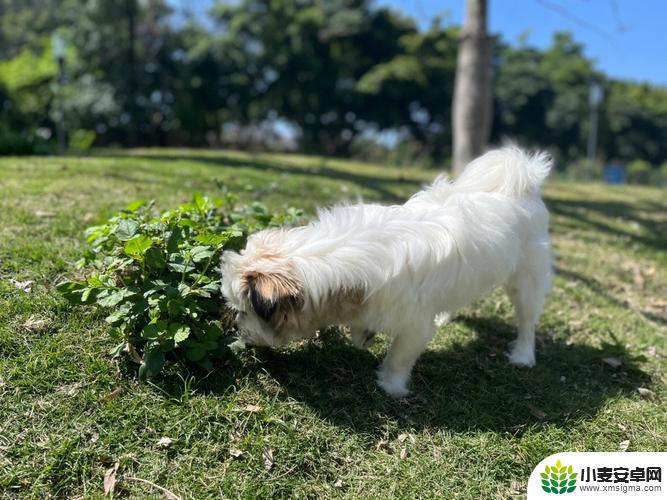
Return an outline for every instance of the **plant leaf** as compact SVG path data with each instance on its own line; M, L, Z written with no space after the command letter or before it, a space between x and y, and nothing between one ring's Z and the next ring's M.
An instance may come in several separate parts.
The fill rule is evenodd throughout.
M140 365L139 372L140 379L145 380L154 376L160 372L165 362L165 357L163 352L158 349L152 349L144 352L143 363Z
M124 241L129 240L134 237L137 232L139 228L139 224L135 221L130 219L122 219L119 223L116 229L116 235L119 240Z
M190 333L190 329L188 326L178 323L173 323L169 325L169 332L173 339L177 345L183 342L189 337Z
M136 259L142 258L145 253L153 244L153 240L147 236L143 235L139 235L127 241L124 247L124 252L128 255Z

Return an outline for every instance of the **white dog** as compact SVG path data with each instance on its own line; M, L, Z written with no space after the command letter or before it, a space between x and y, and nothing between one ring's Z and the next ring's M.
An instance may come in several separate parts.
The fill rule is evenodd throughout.
M303 227L265 230L252 235L242 253L224 252L222 291L228 306L238 311L237 325L242 340L255 345L275 346L314 335L318 329L331 325L348 325L355 345L365 347L375 331L382 331L394 340L378 371L377 383L389 394L400 398L408 394L409 377L414 364L436 332L435 318L452 314L499 285L504 285L515 307L519 334L508 355L511 364L531 367L535 364L534 331L550 286L551 262L547 211L538 190L550 171L550 162L545 154L530 155L513 146L490 152L470 163L454 183L443 177L399 207L364 204L336 207L321 211L318 219Z

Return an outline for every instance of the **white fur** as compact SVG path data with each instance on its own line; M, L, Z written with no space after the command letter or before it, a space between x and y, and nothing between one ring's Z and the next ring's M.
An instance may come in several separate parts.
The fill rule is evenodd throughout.
M488 153L470 163L454 183L442 177L399 207L364 204L342 206L320 211L318 219L304 227L262 231L250 237L246 249L239 254L226 252L223 258L223 295L230 306L240 311L239 326L242 335L251 343L275 345L291 339L307 337L324 323L349 325L356 345L367 345L369 331L381 331L393 338L392 344L378 371L378 384L389 394L399 397L407 395L411 369L436 331L435 321L441 322L497 286L505 286L516 310L518 337L507 357L513 364L527 366L535 365L534 330L550 286L551 264L547 211L540 197L539 188L549 171L550 163L545 154L530 155L515 147L506 147ZM250 271L269 273L287 270L294 274L303 289L302 306L296 313L300 331L277 333L257 317L242 284L243 273ZM363 301L351 317L338 317L331 298L355 290L363 291Z

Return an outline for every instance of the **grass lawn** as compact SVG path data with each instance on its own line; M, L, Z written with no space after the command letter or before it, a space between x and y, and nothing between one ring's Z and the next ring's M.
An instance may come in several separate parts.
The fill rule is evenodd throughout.
M146 150L86 157L0 158L0 497L102 497L104 472L118 463L116 497L160 497L160 486L183 498L231 497L488 498L523 495L531 469L547 455L562 451L615 451L627 440L629 451L667 451L667 191L551 181L546 188L555 252L556 280L538 329L538 365L530 370L508 366L503 353L514 334L510 302L499 291L459 314L453 323L441 330L414 369L413 395L402 402L387 397L374 384L374 371L387 345L382 341L368 352L354 349L349 341L334 334L279 350L251 350L211 373L175 365L150 383L138 383L134 364L111 360L107 352L113 344L100 314L68 306L53 286L75 273L74 263L85 249L83 230L137 199L155 199L161 209L189 200L194 191L215 195L220 180L248 201L260 199L276 210L293 204L308 209L345 199L401 201L436 174L432 171L398 169L310 157L174 150ZM32 281L30 292L18 288L14 281ZM159 442L164 436L174 440L166 447Z

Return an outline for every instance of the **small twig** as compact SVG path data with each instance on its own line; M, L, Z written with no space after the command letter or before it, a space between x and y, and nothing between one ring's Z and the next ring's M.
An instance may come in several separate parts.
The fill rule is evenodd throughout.
M144 483L154 487L158 489L164 493L170 500L182 500L182 498L167 489L147 480L130 476L128 476L123 479L136 481Z
M605 39L613 44L614 42L613 38L605 31L579 17L572 14L563 6L551 0L537 0L538 3L547 8L557 13L563 17L585 29Z

